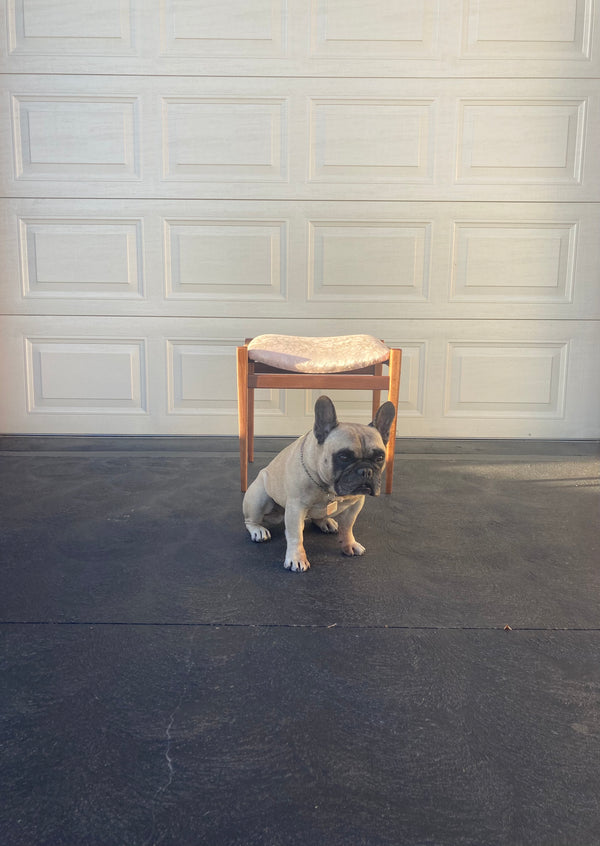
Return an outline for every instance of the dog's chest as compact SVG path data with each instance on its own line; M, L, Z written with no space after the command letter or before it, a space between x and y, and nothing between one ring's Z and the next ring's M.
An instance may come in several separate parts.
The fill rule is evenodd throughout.
M359 498L356 496L347 496L345 497L340 497L332 501L312 506L309 511L308 516L312 519L322 519L333 516L341 511L345 510L350 505L354 503Z

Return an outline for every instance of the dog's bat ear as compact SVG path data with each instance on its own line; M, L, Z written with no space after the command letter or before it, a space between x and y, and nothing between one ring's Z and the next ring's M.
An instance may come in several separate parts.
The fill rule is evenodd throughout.
M315 404L315 419L313 431L318 443L322 445L330 432L337 427L338 423L336 412L333 402L328 396L322 395L317 400Z
M376 412L374 420L369 424L378 430L385 445L387 445L389 438L391 426L395 416L396 412L393 402L387 401Z

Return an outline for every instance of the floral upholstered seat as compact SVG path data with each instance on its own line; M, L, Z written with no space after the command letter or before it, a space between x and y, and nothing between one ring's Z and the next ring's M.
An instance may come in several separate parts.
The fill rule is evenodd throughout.
M351 335L328 337L305 337L271 334L256 336L248 345L248 357L252 360L279 369L304 373L334 373L351 371L389 360L390 349L377 338L369 335Z

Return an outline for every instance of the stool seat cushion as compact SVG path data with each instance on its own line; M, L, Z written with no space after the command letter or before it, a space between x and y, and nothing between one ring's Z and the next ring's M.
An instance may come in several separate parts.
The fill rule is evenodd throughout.
M268 334L258 336L248 343L248 354L250 359L278 369L307 373L327 373L346 372L389 360L389 348L378 339L369 335L352 335L329 337L304 337Z

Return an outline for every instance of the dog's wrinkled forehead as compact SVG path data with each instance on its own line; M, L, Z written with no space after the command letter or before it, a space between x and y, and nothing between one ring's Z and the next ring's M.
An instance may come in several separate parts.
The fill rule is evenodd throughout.
M325 442L328 452L335 452L343 449L351 450L357 458L369 456L374 449L384 449L383 441L378 430L371 426L348 423L341 423L330 432Z

